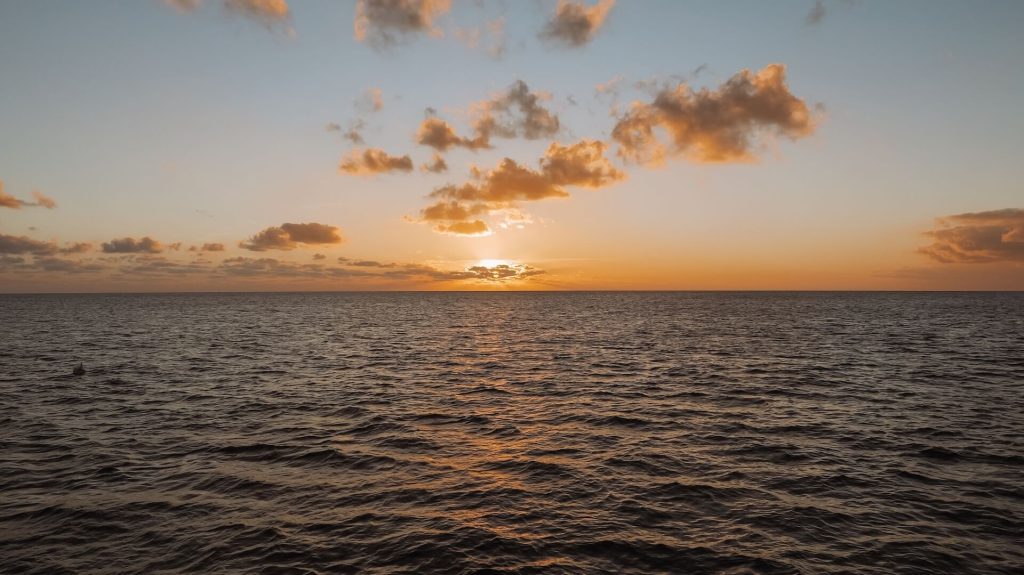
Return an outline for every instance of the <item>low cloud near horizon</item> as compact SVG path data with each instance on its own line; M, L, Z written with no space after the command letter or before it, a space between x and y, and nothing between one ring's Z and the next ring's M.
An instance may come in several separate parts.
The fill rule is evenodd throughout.
M922 254L944 264L965 263L1024 262L1024 210L1016 207L990 211L958 214L944 217L937 220L937 227L925 233L933 239L933 243L918 250Z

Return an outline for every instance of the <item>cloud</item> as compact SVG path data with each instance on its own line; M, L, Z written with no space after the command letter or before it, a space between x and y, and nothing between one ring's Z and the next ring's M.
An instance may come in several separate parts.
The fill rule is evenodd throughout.
M361 97L355 103L356 108L361 111L368 113L378 112L383 109L382 90L378 87L372 87L365 90Z
M447 172L448 166L444 158L439 153L435 153L431 162L422 165L421 169L426 172L433 173L440 173Z
M338 227L317 223L285 223L280 226L266 228L246 241L240 242L239 246L250 251L283 250L289 250L304 246L339 244L344 241Z
M454 129L446 122L438 118L430 117L423 120L416 135L416 141L421 145L428 146L440 151L444 152L453 147L461 147L472 150L486 149L491 147L487 137L468 138L458 136Z
M12 209L19 209L22 207L43 207L49 209L53 209L57 207L56 203L53 199L38 191L33 191L32 194L35 201L31 202L16 198L5 193L3 189L3 182L0 180L0 207L4 207Z
M472 108L472 119L473 137L458 136L454 129L446 122L436 117L428 117L421 124L416 136L417 142L443 152L453 147L462 147L473 151L492 148L491 141L492 137L509 138L521 137L531 140L551 137L559 133L561 126L558 116L543 106L542 102L550 99L550 95L531 91L525 82L518 80L505 91L488 100L474 104Z
M395 171L404 172L409 172L413 170L413 163L410 156L392 156L380 149L370 148L363 150L354 150L347 156L343 158L339 166L340 171L355 175L371 175Z
M355 38L361 42L365 42L375 49L388 48L418 34L426 34L436 37L442 37L444 32L433 24L435 18L449 11L451 2L447 0L357 0L354 24Z
M624 178L625 174L614 167L605 156L606 144L593 140L583 140L568 146L552 142L539 162L539 171L519 164L510 158L503 159L496 168L486 171L472 169L473 181L459 185L448 185L435 189L429 196L436 201L420 211L420 221L435 223L434 229L438 232L461 235L488 235L491 229L479 217L485 214L516 209L519 202L568 197L569 193L563 187L572 186L595 189L610 185Z
M933 243L918 250L922 254L942 263L1024 262L1024 209L1008 208L999 210L953 215L938 219L937 228L925 233L933 239Z
M286 22L290 19L290 12L286 0L225 0L224 5L227 10L246 16L260 22L269 28L281 23Z
M319 253L315 253L312 257L313 260L325 260L327 256L324 254Z
M93 249L93 244L86 242L74 242L69 244L64 248L59 249L59 252L63 254L77 254L89 252Z
M221 243L204 243L199 249L199 251L206 252L220 252L225 251L225 246Z
M559 0L556 11L540 34L541 38L553 41L571 47L580 47L590 42L601 27L615 3L615 0L601 0L594 5L589 7L583 3L570 0Z
M617 121L611 136L619 144L618 155L624 159L647 164L660 164L667 155L683 155L694 162L739 162L755 160L755 139L766 133L795 140L811 135L815 129L815 122L805 102L792 94L785 81L786 67L780 64L771 64L755 74L748 70L740 71L716 90L702 89L695 92L685 83L661 90L651 103L635 102L629 111ZM668 150L655 134L655 128L665 129L670 139Z
M16 236L0 234L0 254L14 254L18 255L23 254L49 255L58 252L58 247L52 242L45 242L32 239L25 236Z
M823 21L827 13L824 0L815 0L805 18L805 24L811 26L819 24Z
M147 236L138 240L128 237L118 239L114 239L109 242L105 242L101 244L101 250L105 253L159 253L164 250L164 246L159 242Z

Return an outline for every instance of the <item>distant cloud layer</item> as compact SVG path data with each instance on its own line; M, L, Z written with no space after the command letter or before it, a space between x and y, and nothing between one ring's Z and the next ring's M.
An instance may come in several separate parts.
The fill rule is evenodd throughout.
M771 64L755 74L748 70L741 71L716 90L703 89L695 91L685 83L661 90L651 103L635 102L627 113L619 118L612 132L612 138L619 144L618 155L624 159L644 164L658 165L669 155L682 155L694 162L741 162L756 159L756 139L765 134L777 135L794 140L811 135L815 129L815 121L806 103L791 93L785 81L786 67L781 64ZM667 147L655 134L655 128L663 128L671 139Z
M371 175L396 171L401 172L410 172L414 169L412 159L408 155L399 157L390 155L381 149L371 148L363 150L355 150L343 158L339 166L340 171L354 175Z
M21 200L5 193L3 182L0 180L0 207L12 209L19 209L23 207L43 207L49 209L53 209L57 207L55 200L38 191L33 191L32 195L35 201L29 201Z
M285 223L278 226L266 228L246 241L240 242L239 246L245 249L253 251L280 250L291 250L299 247L320 245L341 244L344 240L338 227L319 223Z
M436 231L459 235L487 235L491 229L479 216L497 211L515 209L519 202L568 197L565 186L575 186L594 189L606 186L623 179L625 175L614 167L604 155L606 147L604 143L593 140L582 140L568 147L553 142L539 162L540 169L536 170L523 166L507 157L495 168L486 172L474 168L472 175L474 181L459 185L447 185L434 190L429 196L436 201L420 212L421 221L432 222Z
M1024 209L1008 208L1000 210L952 215L938 220L938 227L926 233L934 240L930 245L920 248L919 252L943 263L1024 262Z
M592 6L587 6L584 2L568 0L559 0L555 14L547 23L540 36L545 39L551 40L572 47L580 47L590 42L601 27L615 3L615 0L601 0Z
M434 25L434 18L449 11L451 4L450 0L357 0L354 24L354 34L356 39L378 49L390 47L418 34L425 34L433 36L443 36L442 30Z

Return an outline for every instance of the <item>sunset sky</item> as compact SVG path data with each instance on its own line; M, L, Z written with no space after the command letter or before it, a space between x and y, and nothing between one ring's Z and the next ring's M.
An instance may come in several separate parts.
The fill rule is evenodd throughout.
M0 11L0 292L420 289L1024 289L1024 33L1024 1L757 0L551 0L149 0L125 1L6 0Z

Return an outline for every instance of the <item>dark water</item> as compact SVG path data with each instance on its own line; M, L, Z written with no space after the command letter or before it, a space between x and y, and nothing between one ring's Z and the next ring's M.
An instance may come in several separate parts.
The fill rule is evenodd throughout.
M0 571L39 573L1022 573L1024 554L1024 294L604 294L319 294L0 297ZM68 375L79 358L90 371L80 378Z

